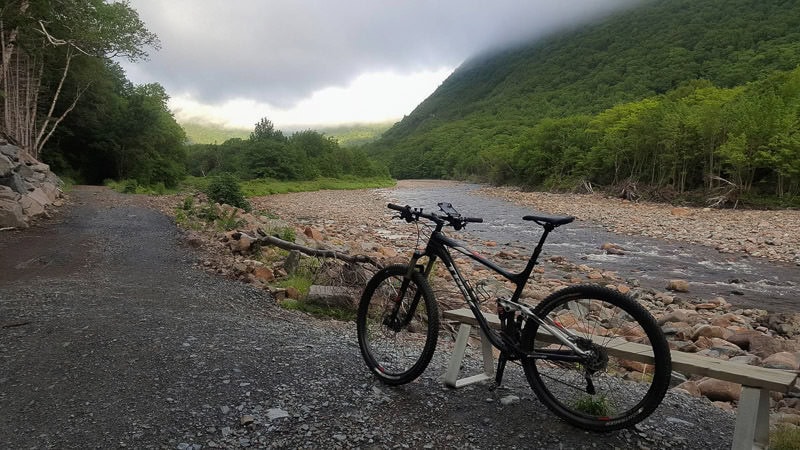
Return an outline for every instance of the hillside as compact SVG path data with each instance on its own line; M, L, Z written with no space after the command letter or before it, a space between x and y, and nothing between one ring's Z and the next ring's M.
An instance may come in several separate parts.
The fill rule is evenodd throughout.
M296 129L281 130L287 135L313 128L313 130L334 138L344 147L351 147L363 145L377 140L383 132L390 128L392 123L385 123L355 124L332 126L300 127ZM192 144L221 144L230 139L234 138L247 139L252 131L247 129L229 128L214 124L194 122L185 122L181 124L186 134L188 142Z
M615 105L663 96L694 80L707 80L716 88L733 88L769 76L779 70L793 70L800 61L800 2L781 0L665 0L647 2L635 9L623 12L597 23L566 31L519 47L477 56L465 62L426 100L367 149L368 153L386 163L395 177L465 177L485 175L488 166L498 159L514 157L513 152L529 144L531 130L545 118L560 119L571 117L584 122Z

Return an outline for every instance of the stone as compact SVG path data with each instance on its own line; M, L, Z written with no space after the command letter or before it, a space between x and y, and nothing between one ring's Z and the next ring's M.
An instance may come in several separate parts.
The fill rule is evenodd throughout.
M684 217L689 216L693 213L690 209L682 207L675 207L670 210L671 215L675 216Z
M785 352L781 352L775 353L763 359L762 363L762 367L769 368L789 370L797 370L800 366L796 353L783 351Z
M300 299L301 295L301 293L297 288L290 286L285 289L286 295L286 297L292 299L296 300Z
M307 296L305 302L325 307L329 307L349 309L354 309L360 293L358 290L340 286L330 286L312 285Z
M736 356L729 358L729 362L739 363L744 364L758 366L763 361L759 357L755 355L751 355L747 354L747 355Z
M261 266L254 268L252 273L255 278L265 282L272 282L275 278L274 272L270 268Z
M773 354L785 351L791 352L795 352L799 350L800 345L796 342L765 335L755 335L750 337L750 345L749 352L764 359Z
M23 195L20 200L20 204L26 216L31 217L38 216L45 213L45 209L44 205L31 195Z
M255 422L255 418L251 415L242 415L240 419L240 424L243 426L247 426L254 423Z
M315 229L310 227L306 227L303 233L308 237L314 240L319 241L324 240L324 238L321 232Z
M702 337L715 338L723 338L727 335L732 334L722 327L705 324L701 324L694 328L693 333L692 340L695 340L702 336Z
M288 418L290 414L286 411L279 408L272 408L267 411L267 416L270 421L282 418Z
M520 398L518 396L514 395L508 395L500 399L500 403L504 406L506 406L520 402Z
M668 281L666 288L668 290L676 292L680 292L684 293L689 291L689 285L688 281L680 279L673 279Z
M288 255L283 264L283 269L289 274L293 274L298 268L300 263L301 253L296 250L291 250Z
M662 316L658 321L659 324L662 325L666 323L673 322L692 323L691 317L697 316L697 312L695 311L683 309L675 309L675 310L668 312Z
M625 255L625 250L621 247L616 244L611 243L607 242L602 244L600 248L608 254L615 255Z
M20 203L13 201L0 198L0 228L10 227L19 228L27 228L28 226L23 209Z
M762 336L763 334L757 331L753 330L742 330L734 333L726 338L727 341L732 343L736 345L743 350L750 350L750 341L753 336Z
M698 397L703 396L695 381L687 381L678 385L673 389L679 389L684 391L688 394L694 397Z
M13 170L14 165L9 158L4 155L0 154L0 177L6 177L11 174L12 168Z
M705 378L696 384L702 395L713 401L729 402L738 401L741 393L741 384L710 378Z

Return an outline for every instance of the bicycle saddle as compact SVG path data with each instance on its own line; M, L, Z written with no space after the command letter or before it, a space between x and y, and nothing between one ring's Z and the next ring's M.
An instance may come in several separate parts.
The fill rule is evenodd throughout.
M562 225L568 224L574 221L575 217L571 216L558 216L536 215L527 215L523 217L523 220L529 221L533 221L540 225L549 224L555 227Z

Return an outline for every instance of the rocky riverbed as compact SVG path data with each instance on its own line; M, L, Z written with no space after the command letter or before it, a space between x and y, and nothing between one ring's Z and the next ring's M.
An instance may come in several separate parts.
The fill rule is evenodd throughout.
M735 307L724 298L687 295L687 280L671 280L660 290L641 288L636 279L622 277L613 271L598 269L589 262L571 261L559 255L549 255L538 270L523 295L528 302L535 303L554 291L574 283L598 283L634 296L655 315L670 338L673 349L754 365L791 370L800 368L800 315L789 313L769 313L763 309ZM680 239L695 245L715 246L719 252L741 253L778 261L794 261L800 243L790 227L800 224L798 212L723 211L700 208L674 208L667 205L637 204L599 196L561 195L522 192L509 189L482 188L479 195L504 198L546 213L576 215L580 220L603 222L612 232L653 236L668 240ZM418 243L416 227L391 218L392 214L385 206L388 201L396 201L393 189L354 191L329 191L285 194L252 199L254 209L276 214L295 227L301 243L313 247L334 249L349 254L363 254L383 263L402 261ZM708 397L724 410L734 408L739 396L739 386L732 383L690 376L678 389L691 395ZM507 267L519 267L527 260L527 253L467 234L458 234L460 238L481 249ZM465 258L457 258L468 278L482 281L487 291L487 300L508 292L508 288L491 273ZM800 424L800 406L796 398L775 395L775 421ZM434 286L438 298L444 309L458 307L464 303L455 288L445 281ZM449 182L405 181L398 184L400 189L445 185ZM253 269L239 269L239 278ZM240 263L248 259L240 255Z

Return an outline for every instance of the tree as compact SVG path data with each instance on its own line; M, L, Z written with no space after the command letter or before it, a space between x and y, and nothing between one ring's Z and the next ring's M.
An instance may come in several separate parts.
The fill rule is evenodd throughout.
M64 89L76 58L92 58L125 57L133 61L147 57L144 47L158 48L158 38L146 30L137 13L125 2L106 3L102 0L17 0L9 3L0 10L0 30L2 37L3 66L0 87L4 94L0 130L36 158L57 128L74 108L94 80L88 79L68 93Z

